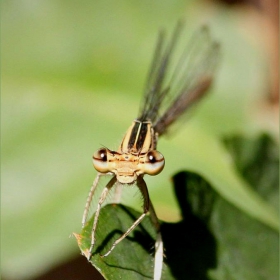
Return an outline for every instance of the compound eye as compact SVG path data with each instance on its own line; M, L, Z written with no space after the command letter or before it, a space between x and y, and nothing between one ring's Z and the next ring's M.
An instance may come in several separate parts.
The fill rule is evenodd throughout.
M160 173L164 167L165 162L164 157L160 152L153 150L155 151L150 151L146 156L144 166L144 172L147 174L152 175L156 175Z
M103 148L100 149L94 153L93 158L93 165L94 167L98 172L105 173L109 172L107 158L107 149Z

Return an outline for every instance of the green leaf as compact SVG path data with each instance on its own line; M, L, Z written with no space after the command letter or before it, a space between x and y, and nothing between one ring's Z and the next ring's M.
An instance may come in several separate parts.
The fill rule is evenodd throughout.
M279 260L279 237L278 232L254 219L238 209L224 199L212 188L210 184L197 174L189 172L182 172L173 177L176 195L178 199L183 219L180 223L175 224L167 223L163 223L162 228L163 239L166 251L166 259L171 270L176 279L215 279L219 280L230 279L272 279L279 279L279 272L278 268Z
M216 204L215 210L212 215L211 227L216 237L218 238L219 266L211 275L216 279L279 279L279 234L277 230L273 229L241 212L223 199L219 199ZM276 209L279 209L279 155L278 146L269 136L264 134L257 138L251 139L238 136L227 138L225 142L233 157L238 171L257 193L263 197L269 205Z
M279 148L267 134L263 134L259 137L253 139L237 136L225 139L225 143L235 162L237 170L242 176L252 187L258 193L272 205L275 209L279 210L279 201L278 197L279 189Z
M153 254L156 232L149 218L145 217L141 224L129 234L130 235L121 241L107 257L101 257L100 254L105 254L111 247L112 243L126 231L141 214L131 208L118 204L109 204L104 207L100 213L96 235L96 242L92 257L90 261L103 276L106 279L125 279L129 280L140 279L152 279L154 262ZM74 234L77 240L83 255L88 256L88 251L91 241L91 231L94 218L94 214L80 234ZM163 279L173 279L170 275L168 268L164 265L163 269L164 273Z

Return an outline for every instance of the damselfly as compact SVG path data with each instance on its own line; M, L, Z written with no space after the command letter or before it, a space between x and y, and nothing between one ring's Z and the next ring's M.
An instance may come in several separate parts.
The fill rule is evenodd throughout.
M93 164L98 173L91 188L86 204L82 221L83 227L86 222L90 205L101 175L108 174L113 176L101 193L97 206L91 234L91 244L88 257L90 259L94 248L96 231L101 207L109 192L114 185L136 184L144 198L143 213L120 238L115 241L109 251L102 256L108 256L115 247L119 243L142 221L149 211L151 219L158 233L156 242L155 251L154 279L160 279L163 254L163 247L159 223L148 192L147 186L143 178L145 174L156 175L160 173L164 167L165 162L164 157L157 149L158 137L166 133L169 126L186 112L192 106L205 95L212 82L219 55L219 45L212 40L207 27L202 27L183 50L181 55L174 60L175 52L183 25L179 22L170 39L166 40L165 32L160 32L145 88L143 101L138 118L134 120L125 135L117 151L102 148L93 154Z

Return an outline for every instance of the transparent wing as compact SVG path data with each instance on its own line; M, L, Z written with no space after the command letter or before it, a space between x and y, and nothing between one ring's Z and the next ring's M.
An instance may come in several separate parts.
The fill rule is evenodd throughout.
M187 111L194 104L204 96L211 84L214 76L216 67L219 60L219 44L212 40L208 29L205 25L193 36L188 44L183 49L180 56L177 56L176 50L183 25L180 21L176 27L170 40L168 42L164 33L160 33L153 60L149 73L145 89L144 98L140 111L139 120L151 120L158 135L164 134L169 126Z
M176 28L170 41L166 43L166 35L164 31L160 32L153 59L148 76L146 84L144 93L144 97L142 105L140 109L140 113L139 120L150 120L154 123L157 118L159 113L159 109L161 104L169 90L168 88L164 88L164 82L166 79L167 71L169 67L173 52L176 45L181 28L181 23L178 23Z

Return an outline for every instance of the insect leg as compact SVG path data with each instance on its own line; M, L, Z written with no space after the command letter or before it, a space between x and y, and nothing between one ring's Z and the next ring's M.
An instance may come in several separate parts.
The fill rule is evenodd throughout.
M137 179L137 185L141 192L143 196L144 200L143 213L132 225L122 236L115 241L108 252L101 256L101 257L105 257L109 255L116 246L119 243L126 237L127 237L132 230L136 228L138 224L142 221L148 212L149 210L149 205L150 199L149 201L149 196L146 184L142 176L139 176Z
M90 260L92 253L93 248L95 243L95 233L97 226L99 216L102 204L106 198L106 197L108 193L115 183L117 180L115 175L108 183L102 192L98 202L97 209L95 215L92 229L91 234L91 245L89 251L88 260Z
M84 227L86 222L90 206L95 190L98 184L100 178L102 174L103 173L98 173L97 176L94 181L89 193L86 203L82 219L82 228Z
M149 209L151 220L156 229L157 233L157 235L155 245L155 251L154 270L154 280L160 280L161 278L163 262L163 245L162 236L160 230L160 226L159 221L155 212L152 202L150 200L150 207Z

